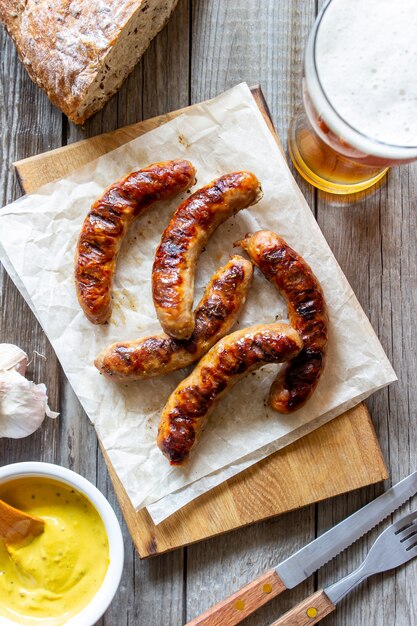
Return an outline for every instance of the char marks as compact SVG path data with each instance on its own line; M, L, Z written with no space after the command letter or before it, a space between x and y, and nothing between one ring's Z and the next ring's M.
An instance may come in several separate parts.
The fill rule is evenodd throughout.
M163 410L158 432L158 445L172 465L182 465L188 458L199 438L210 413L220 398L246 374L268 363L279 363L295 357L302 348L302 341L298 333L288 325L279 323L268 325L260 325L243 329L223 338L203 357L194 370L185 380L181 382L172 394Z
M162 235L161 240L156 252L152 273L152 289L155 308L162 327L166 333L179 339L188 339L194 330L194 318L192 314L194 291L194 277L198 257L216 228L235 213L257 202L261 196L261 189L259 181L251 172L235 172L223 176L193 194L179 206Z
M191 163L183 159L152 164L144 169L132 173L109 187L93 205L84 221L77 246L75 265L75 277L78 300L88 319L94 324L104 324L111 315L111 292L117 256L126 233L131 223L153 204L160 200L166 200L187 189L195 182L195 170Z
M289 321L301 336L304 346L300 353L278 376L271 387L270 396L270 405L276 410L283 413L289 413L302 407L314 391L324 368L328 336L328 320L326 304L320 284L309 266L281 237L270 231L264 230L248 236L242 241L235 244L247 251L254 264L260 269L267 279L271 281L285 298L288 304Z
M251 284L253 269L251 262L235 254L228 263L214 274L208 285L202 298L195 311L195 327L190 339L180 341L165 334L156 335L133 341L113 344L99 354L95 362L96 366L105 376L121 381L138 380L165 374L187 366L198 359L231 329L244 303Z

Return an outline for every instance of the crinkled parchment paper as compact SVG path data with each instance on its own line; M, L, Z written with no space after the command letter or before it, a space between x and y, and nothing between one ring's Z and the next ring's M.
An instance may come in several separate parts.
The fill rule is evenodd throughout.
M134 506L138 508L160 501L150 509L158 521L176 508L267 454L297 438L350 407L396 378L379 342L331 252L294 180L245 83L98 159L68 177L52 183L0 210L1 258L34 311L51 342L71 384L94 425ZM102 378L92 364L96 355L107 344L160 331L151 299L151 266L162 231L181 198L157 205L136 221L128 234L119 259L114 289L114 309L110 324L98 328L87 321L76 300L73 277L74 252L80 227L91 204L111 182L152 162L181 157L190 159L197 168L198 188L222 174L239 169L251 169L262 182L264 197L260 203L220 226L198 263L196 298L200 296L212 273L233 253L232 243L248 232L268 227L283 236L310 264L322 284L329 307L331 324L327 368L312 399L299 411L289 416L278 415L265 404L269 388L278 366L267 366L239 383L219 404L190 463L185 468L171 468L155 444L157 426L163 404L187 371L128 385L119 385ZM286 306L275 289L257 272L238 327L287 318Z

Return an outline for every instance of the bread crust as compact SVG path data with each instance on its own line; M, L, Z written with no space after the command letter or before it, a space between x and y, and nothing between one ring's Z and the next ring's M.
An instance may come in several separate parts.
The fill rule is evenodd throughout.
M0 0L0 20L15 43L18 54L32 80L47 93L49 99L75 123L81 124L90 116L103 107L106 101L117 91L155 36L167 21L178 0L76 0L24 0Z

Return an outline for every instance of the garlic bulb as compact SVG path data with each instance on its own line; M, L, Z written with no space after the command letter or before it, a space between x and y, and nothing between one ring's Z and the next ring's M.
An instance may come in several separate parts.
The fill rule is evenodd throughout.
M0 344L0 437L20 438L32 434L42 423L46 415L54 419L58 414L50 410L47 403L47 392L44 384L37 384L28 380L24 376L28 359L26 353L16 346L9 344Z
M0 371L14 369L24 376L26 369L28 361L28 356L22 349L15 345L14 344L0 344Z

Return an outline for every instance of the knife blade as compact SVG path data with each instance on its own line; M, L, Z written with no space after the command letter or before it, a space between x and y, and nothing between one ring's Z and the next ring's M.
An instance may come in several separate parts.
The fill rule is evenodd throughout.
M377 498L363 507L282 562L275 569L288 590L300 583L322 566L337 555L383 520L417 492L417 470Z
M361 537L417 493L417 470L377 498L314 540L285 560L232 595L189 622L186 626L235 626L259 608L287 589L291 589L307 578L318 569Z

